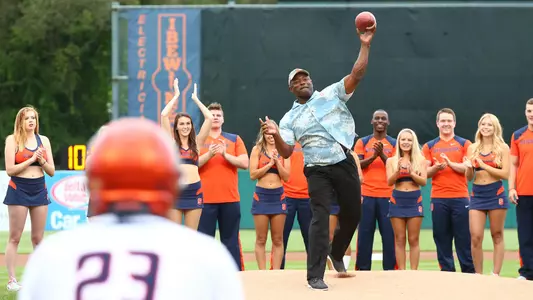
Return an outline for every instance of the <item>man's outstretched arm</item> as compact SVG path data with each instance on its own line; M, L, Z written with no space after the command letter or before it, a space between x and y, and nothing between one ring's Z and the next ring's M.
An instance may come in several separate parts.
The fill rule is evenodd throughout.
M370 44L374 34L376 28L376 24L372 25L374 26L363 33L361 33L357 30L361 43L361 45L358 57L352 68L351 73L344 78L344 82L345 90L346 94L350 94L354 92L357 86L362 79L366 71L368 63L370 48Z

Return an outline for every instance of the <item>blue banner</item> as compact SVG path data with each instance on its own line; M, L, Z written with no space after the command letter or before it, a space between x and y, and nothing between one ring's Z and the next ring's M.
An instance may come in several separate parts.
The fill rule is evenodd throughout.
M51 203L48 207L48 213L45 231L54 231L71 229L80 224L86 223L87 219L86 215L89 195L87 189L85 173L82 171L56 171L53 177L45 176L45 180L49 197Z
M202 114L191 98L195 82L197 83L199 92L201 87L200 83L201 33L201 11L197 9L144 9L128 10L120 15L128 19L128 115L147 118L159 122L161 111L174 95L173 80L178 77L181 94L174 108L171 123L177 112L187 112L192 118L198 133Z

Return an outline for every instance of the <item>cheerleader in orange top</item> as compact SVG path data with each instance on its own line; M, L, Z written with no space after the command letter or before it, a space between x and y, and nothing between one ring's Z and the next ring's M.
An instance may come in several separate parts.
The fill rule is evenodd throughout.
M249 168L250 174L250 178L257 181L253 199L251 212L254 217L254 221L256 233L255 254L259 270L266 270L266 258L265 247L268 234L269 224L270 224L272 247L271 269L280 269L284 254L283 239L284 227L287 211L287 205L284 192L283 181L289 180L290 168L290 160L282 158L277 152L273 136L265 134L260 130L257 139L256 144L251 151Z
M467 167L465 174L469 181L474 178L469 206L469 225L470 229L472 254L475 272L479 274L483 274L483 252L482 245L486 220L488 215L494 248L493 259L494 266L492 275L499 275L503 262L505 249L503 236L506 214L509 207L508 199L505 193L502 180L507 180L510 173L510 152L509 147L504 141L502 135L502 128L497 117L492 114L483 114L478 123L478 129L475 136L475 142L468 147L464 162Z
M181 164L182 171L184 175L184 183L187 187L182 192L174 207L170 212L169 218L181 225L183 217L185 226L197 230L203 206L203 196L198 164L199 154L199 149L204 143L208 136L211 129L213 117L211 112L207 108L198 98L197 93L197 85L194 83L194 90L191 97L202 113L204 117L204 122L197 136L191 116L183 112L177 113L174 119L174 123L172 129L169 120L169 116L180 94L178 83L178 79L174 79L174 85L175 95L164 108L161 113L161 125L174 139L180 152Z
M51 177L55 175L55 169L50 140L45 136L39 134L39 116L34 107L26 106L19 110L15 119L14 132L6 138L5 147L5 160L6 172L10 179L3 204L7 205L9 220L9 236L5 251L5 257L9 280L7 287L7 291L17 291L22 287L16 280L15 268L17 251L20 239L23 232L28 212L31 220L31 239L34 249L40 243L43 237L50 202L45 181L45 173Z
M407 239L409 243L410 255L410 269L414 270L418 269L420 252L419 241L419 237L423 215L423 208L421 192L421 187L426 185L427 181L427 173L426 171L427 163L423 155L416 135L412 129L402 129L398 136L396 146L396 154L387 160L386 164L387 182L389 186L394 186L389 207L389 215L392 225L395 237L395 252L398 269L402 270L406 270L406 229L407 231Z

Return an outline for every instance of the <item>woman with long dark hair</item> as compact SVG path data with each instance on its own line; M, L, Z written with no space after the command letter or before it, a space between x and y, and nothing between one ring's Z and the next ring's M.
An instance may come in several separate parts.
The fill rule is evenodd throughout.
M194 83L194 90L191 97L193 101L197 104L204 117L204 122L197 136L191 116L184 112L177 113L175 117L173 126L171 128L169 117L174 106L180 95L178 83L178 79L174 79L174 85L175 95L164 108L161 113L161 125L174 139L180 152L181 161L186 187L182 192L180 197L175 204L175 209L171 210L169 218L174 221L181 224L183 219L186 227L187 226L197 231L203 205L203 196L201 188L201 183L198 168L199 148L205 141L210 131L213 117L211 113L203 103L197 98L197 85Z

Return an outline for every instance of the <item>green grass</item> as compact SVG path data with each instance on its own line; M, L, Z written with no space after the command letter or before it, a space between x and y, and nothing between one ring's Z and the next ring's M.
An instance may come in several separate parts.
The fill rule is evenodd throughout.
M305 252L304 244L299 230L294 230L291 234L288 246L288 252ZM254 252L255 232L252 230L241 230L241 243L243 248L243 252ZM421 251L436 251L432 236L432 230L422 230L420 237L420 245ZM504 237L507 251L518 251L518 242L516 230L512 229L505 230ZM514 277L518 276L517 272L519 265L518 260L505 260L500 276L509 277ZM15 294L8 294L5 289L5 285L8 280L7 272L3 268L0 272L0 299L11 300L16 298ZM32 248L29 233L24 233L19 246L19 253L28 254L32 252ZM419 267L420 270L438 271L438 264L436 260L421 260ZM286 269L306 270L306 261L288 261L286 265ZM484 251L491 251L493 250L490 232L486 230L483 245ZM382 249L381 238L377 231L374 240L374 251L379 253ZM6 232L0 232L0 252L4 252L8 235ZM490 274L492 267L492 260L484 260L484 273ZM246 270L257 270L257 265L255 261L250 261L245 263ZM372 270L382 270L381 261L373 261ZM17 275L20 280L24 268L17 268ZM271 249L270 237L267 243L267 252ZM354 267L354 258L352 258L350 266L351 271ZM351 244L353 249L355 249L356 239L354 238ZM44 235L50 235L55 232L48 232ZM456 268L459 270L458 262L456 260ZM217 233L217 239L219 238Z
M15 300L16 298L16 293L11 293L6 290L6 285L9 279L7 273L4 268L4 270L0 271L0 299L3 300ZM20 267L19 266L16 270L17 277L20 281L21 279L24 268Z
M287 252L305 252L305 247L299 230L293 230L291 233L287 248ZM432 235L432 230L421 230L419 243L421 251L436 251L436 247ZM241 241L243 249L243 252L254 252L255 234L254 230L241 230ZM518 239L516 229L506 229L504 233L505 249L508 251L518 251ZM484 251L493 251L492 239L489 230L485 230L483 245ZM374 237L374 244L373 246L374 252L382 252L382 247L381 236L377 230ZM356 237L354 237L351 243L352 249L355 249L356 243ZM271 249L270 236L267 241L267 250Z
M293 230L291 233L287 251L292 252L305 252L305 247L299 230ZM241 230L240 234L242 247L244 252L254 252L255 234L255 230ZM433 239L431 230L421 230L420 237L420 247L421 251L436 251L435 245ZM518 251L518 241L516 229L506 229L504 235L506 251ZM19 247L19 253L29 254L32 250L31 242L29 234L25 232L22 237ZM486 230L483 245L483 249L486 251L493 251L492 241L489 230ZM374 241L374 251L378 252L382 251L381 236L376 230ZM0 253L4 252L8 236L8 232L0 232ZM354 238L351 244L353 249L355 249L356 239ZM270 250L271 245L269 237L267 244L267 249ZM46 232L45 236L53 234L55 232ZM217 239L219 238L217 233Z

